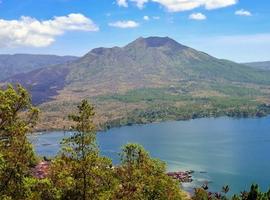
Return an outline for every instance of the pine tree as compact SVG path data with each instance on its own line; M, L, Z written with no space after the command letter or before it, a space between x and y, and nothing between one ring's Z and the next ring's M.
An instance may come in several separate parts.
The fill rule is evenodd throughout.
M71 115L70 118L75 124L72 128L74 132L71 137L64 139L62 151L59 157L52 163L51 177L56 186L61 188L63 199L89 200L96 199L110 199L111 192L114 188L115 184L115 179L111 168L112 164L110 159L100 156L96 141L96 130L93 122L93 118L95 114L94 107L85 100L78 106L78 115Z

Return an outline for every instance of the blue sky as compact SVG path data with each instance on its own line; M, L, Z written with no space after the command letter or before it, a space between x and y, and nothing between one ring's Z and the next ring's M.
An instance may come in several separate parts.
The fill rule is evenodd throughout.
M270 4L268 0L174 0L59 0L1 0L0 7L0 53L33 53L67 55L76 55L81 56L96 47L122 46L141 36L168 36L183 44L208 53L219 58L223 58L241 62L270 60Z

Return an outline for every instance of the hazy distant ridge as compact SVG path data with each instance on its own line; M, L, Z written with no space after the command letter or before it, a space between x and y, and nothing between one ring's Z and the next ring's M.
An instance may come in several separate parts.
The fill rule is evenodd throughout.
M73 56L66 56L46 55L24 54L18 54L10 55L4 54L6 55L0 55L0 80L3 80L14 75L22 73L26 73L36 69L38 69L52 65L61 64L68 62L73 61L77 59L77 57Z
M245 65L259 69L266 70L270 70L270 61L266 61L262 62L258 62L244 63Z

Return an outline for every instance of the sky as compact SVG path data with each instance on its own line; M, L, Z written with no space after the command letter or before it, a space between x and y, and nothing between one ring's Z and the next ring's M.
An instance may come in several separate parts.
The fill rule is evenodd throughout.
M270 0L22 0L0 0L0 54L30 53L41 54L73 55L82 56L94 48L101 47L123 46L139 37L160 36L168 36L181 43L219 58L232 60L238 62L246 62L270 60Z

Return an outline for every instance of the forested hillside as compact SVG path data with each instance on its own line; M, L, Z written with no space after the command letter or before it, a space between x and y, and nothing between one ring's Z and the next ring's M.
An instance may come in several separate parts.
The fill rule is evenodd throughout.
M136 123L146 123L155 121L188 119L201 117L226 115L235 117L262 116L269 113L270 73L239 64L230 61L218 59L207 54L181 44L168 37L151 37L147 38L140 38L123 47L103 48L97 48L92 50L84 56L72 62L39 69L7 79L5 83L20 83L30 90L34 104L39 105L44 112L41 128L52 129L63 129L63 124L66 119L61 118L61 113L68 113L74 109L81 99L88 99L93 102L97 110L97 119L100 123L100 128Z

